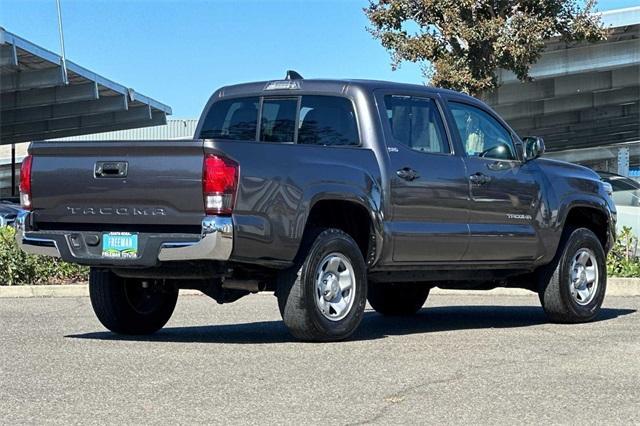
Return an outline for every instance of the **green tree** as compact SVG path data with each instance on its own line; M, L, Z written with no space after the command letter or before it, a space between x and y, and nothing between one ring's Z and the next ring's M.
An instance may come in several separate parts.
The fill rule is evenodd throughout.
M599 17L594 11L597 0L370 0L370 4L364 10L371 24L368 29L392 55L392 65L395 70L403 61L422 63L425 76L435 86L449 88L475 95L498 87L497 72L500 68L513 71L520 81L530 80L529 71L530 65L536 62L544 48L544 41L552 37L558 37L566 42L595 41L604 39L606 34Z

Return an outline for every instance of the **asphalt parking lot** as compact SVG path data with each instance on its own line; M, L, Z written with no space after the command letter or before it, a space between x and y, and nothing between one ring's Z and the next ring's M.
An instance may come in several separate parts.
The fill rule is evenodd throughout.
M579 325L547 324L535 296L431 296L423 310L413 318L387 319L369 310L358 333L347 342L318 344L294 342L279 319L275 297L259 294L222 307L206 297L182 296L172 319L163 331L149 338L121 338L104 331L94 317L87 297L0 299L0 424L30 423L264 423L385 424L437 422L442 423L640 423L640 297L609 297L598 322Z

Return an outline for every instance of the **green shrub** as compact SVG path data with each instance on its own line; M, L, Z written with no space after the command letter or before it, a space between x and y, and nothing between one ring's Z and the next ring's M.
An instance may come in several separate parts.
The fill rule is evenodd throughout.
M44 256L28 255L19 249L15 240L15 230L11 227L0 227L0 285L22 285L45 284L56 284L83 281L88 280L88 268L64 262L55 258Z
M640 261L638 247L638 239L633 233L631 228L627 227L623 227L622 231L618 233L617 241L610 253L607 262L607 272L609 276L626 277L635 277L640 278Z
M88 268L73 264L64 262L58 259L45 256L28 255L20 250L15 241L15 230L10 227L0 227L0 285L12 285L55 284L84 281L88 280ZM607 259L607 272L609 276L624 277L635 277L640 278L640 257L639 242L629 227L624 227L618 235L617 240Z

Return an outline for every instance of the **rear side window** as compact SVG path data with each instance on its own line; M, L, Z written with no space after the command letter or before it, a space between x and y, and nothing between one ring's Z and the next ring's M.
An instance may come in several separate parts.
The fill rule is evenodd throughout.
M200 138L256 141L256 133L259 141L279 143L294 143L330 146L359 145L359 140L355 115L351 101L345 98L332 96L303 95L287 97L252 97L223 100L214 103L210 109L200 132ZM260 121L258 130L258 119L260 115Z
M352 104L348 99L340 97L324 96L302 96L299 121L298 144L325 145L329 146L346 145L359 145L357 126Z
M438 109L433 99L406 96L386 95L385 100L386 110L393 136L396 141L416 151L430 153L450 153L450 147L447 141L441 117Z
M269 142L295 142L295 129L297 105L297 98L264 98L263 103L261 121L260 141Z
M247 98L233 99L218 101L213 104L206 118L200 133L200 138L213 138L237 140L255 140L257 128L257 120L259 104L259 97L251 97Z

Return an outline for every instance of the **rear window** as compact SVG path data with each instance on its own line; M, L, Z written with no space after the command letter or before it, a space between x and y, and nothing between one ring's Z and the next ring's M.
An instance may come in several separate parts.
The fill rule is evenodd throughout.
M213 104L206 118L200 133L200 138L215 138L237 140L255 140L257 128L257 120L259 104L259 97L249 97L251 98L232 99L219 101Z
M303 96L301 102L298 137L298 143L303 144L326 145L359 145L355 116L351 102L346 98L326 96Z
M239 98L219 101L212 105L202 127L199 137L213 139L250 140L255 141L257 133L259 142L294 143L331 146L350 145L359 145L359 140L355 115L351 101L343 97L309 95L311 96L279 97L266 97L262 98L258 97ZM260 127L258 132L258 116L260 116ZM261 114L258 112L262 104Z
M297 98L264 98L263 103L261 121L260 141L269 142L295 142L295 129L297 105Z

